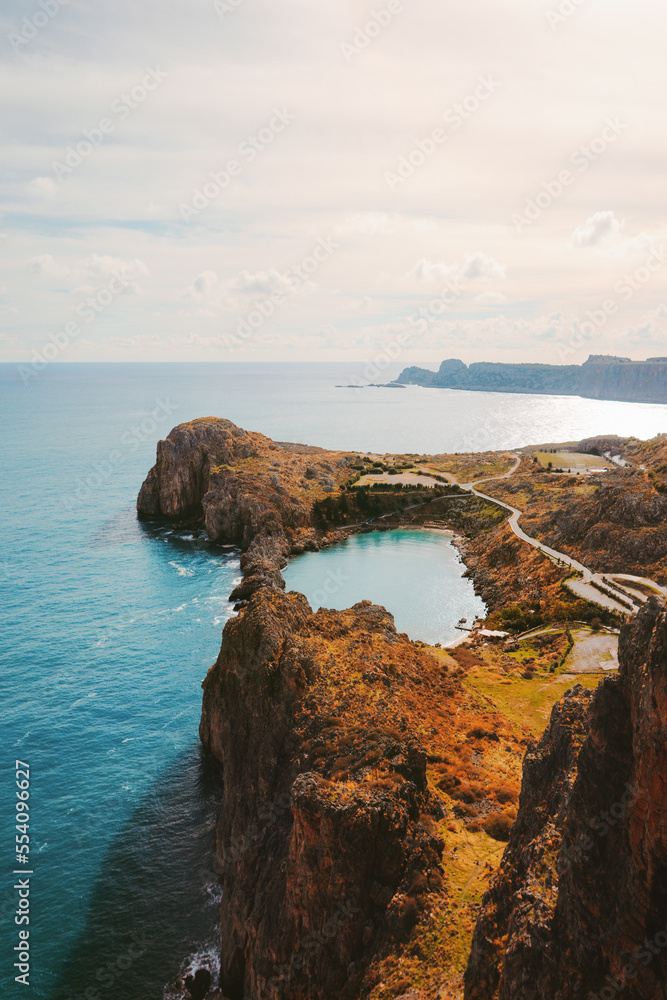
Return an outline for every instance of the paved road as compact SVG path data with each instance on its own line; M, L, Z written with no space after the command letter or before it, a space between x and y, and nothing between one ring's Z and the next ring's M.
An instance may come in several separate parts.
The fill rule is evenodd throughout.
M629 610L626 605L631 602L633 611L637 611L642 602L638 596L635 600L626 593L615 588L604 580L603 576L642 583L667 597L667 588L662 587L650 579L626 574L604 574L593 571L575 559L546 545L523 531L518 522L523 512L513 506L481 492L476 487L483 482L510 478L520 465L521 456L515 455L515 465L504 475L460 485L482 499L498 504L510 512L508 523L513 532L526 543L537 548L558 562L569 566L581 574L582 580L566 581L566 585L576 594L602 606L625 612ZM603 587L609 593L601 593L595 585Z

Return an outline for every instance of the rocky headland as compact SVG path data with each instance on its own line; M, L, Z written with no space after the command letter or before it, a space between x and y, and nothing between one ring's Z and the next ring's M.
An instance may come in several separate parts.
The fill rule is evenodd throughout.
M552 365L546 364L477 362L468 366L458 359L449 359L443 362L437 372L413 366L403 370L396 380L397 383L421 385L427 387L468 390L565 395L576 395L597 399L657 403L667 403L667 358L651 358L645 361L634 361L628 358L592 354L583 365Z
M237 545L242 551L243 579L231 597L244 601L260 588L281 589L285 586L281 572L290 554L317 549L328 542L325 531L317 530L314 505L333 492L339 484L350 480L349 455L286 443L278 444L258 433L245 431L228 420L208 417L177 426L158 444L156 462L142 485L137 502L138 514L145 518L166 518L177 523L203 528L211 541Z

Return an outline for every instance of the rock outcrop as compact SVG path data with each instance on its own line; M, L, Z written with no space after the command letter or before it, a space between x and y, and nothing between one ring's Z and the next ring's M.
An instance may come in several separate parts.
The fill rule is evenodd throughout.
M578 395L590 398L657 403L667 403L667 361L658 358L645 361L633 361L628 358L591 355L583 365L522 364L479 362L467 366L457 359L450 359L443 362L437 372L417 367L408 367L397 377L397 382L432 387L485 391L567 395Z
M495 783L507 781L522 747L505 720L478 707L450 671L457 663L442 654L439 658L396 632L391 614L367 601L345 612L311 610L303 595L260 590L224 630L220 656L205 680L200 734L203 744L222 764L224 791L217 826L217 849L221 887L221 994L233 1000L245 997L290 1000L336 1000L364 995L380 979L379 964L396 960L421 919L442 927L447 886L446 816L453 804L473 830L507 807L484 801ZM494 761L488 792L481 789L487 751ZM479 814L465 778L478 776ZM406 966L394 973L397 982L405 981ZM442 983L443 971L435 967L430 973ZM459 925L467 910L453 914Z
M235 463L239 458L247 458L256 453L257 447L252 436L228 420L210 417L197 419L173 428L165 440L158 441L156 462L142 485L137 502L138 513L143 516L179 519L200 514L202 499L208 490L211 469L216 466Z
M622 630L619 649L620 675L606 678L592 695L578 685L554 707L549 726L537 747L526 756L519 811L499 872L483 900L466 975L466 1000L606 1000L619 996L632 1000L664 1000L667 996L667 612L654 598Z
M202 525L211 541L237 545L242 549L243 579L229 599L245 600L259 588L278 589L285 588L281 572L290 553L319 548L323 536L316 526L315 505L350 477L345 454L299 445L278 445L262 434L244 431L228 420L208 417L177 425L157 447L156 464L150 471L139 492L136 509L141 517L166 518L183 524Z

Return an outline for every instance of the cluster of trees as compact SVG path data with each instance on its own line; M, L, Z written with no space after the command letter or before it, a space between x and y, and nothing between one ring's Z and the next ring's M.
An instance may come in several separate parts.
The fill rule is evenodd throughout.
M527 604L512 603L503 608L493 616L493 626L512 632L520 633L544 624L556 624L560 622L575 621L587 622L597 629L602 624L609 626L617 626L621 620L621 616L611 609L600 607L583 599L570 600L556 600L542 604L538 601Z

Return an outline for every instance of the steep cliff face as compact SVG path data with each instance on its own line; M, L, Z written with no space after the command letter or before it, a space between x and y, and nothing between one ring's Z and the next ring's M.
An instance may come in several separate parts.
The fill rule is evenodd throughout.
M667 364L663 361L630 362L612 363L590 359L582 367L581 395L591 398L659 403L667 403Z
M368 995L381 976L377 965L401 953L419 920L433 920L433 934L442 925L448 889L447 812L460 806L466 823L485 821L506 807L485 799L495 783L506 783L522 747L505 720L480 708L451 674L445 653L439 659L395 631L391 615L366 601L347 611L312 611L302 594L261 591L255 594L240 615L225 627L220 657L205 679L200 733L203 744L223 765L224 794L216 830L221 885L221 991L230 1000L259 996L273 1000L330 1000ZM450 797L474 771L480 788L479 810ZM489 753L489 791L480 792ZM443 970L435 967L426 972L442 984ZM468 910L454 914L460 924Z
M549 727L536 749L526 756L518 817L498 874L483 901L466 974L466 1000L580 1000L608 1000L621 995L631 1000L665 1000L667 991L667 613L653 598L621 632L619 676L606 678L592 696L577 686L554 707Z
M228 420L210 417L197 419L173 428L166 439L158 442L156 462L142 485L137 502L138 514L146 516L176 518L183 518L200 512L202 500L209 487L209 478L212 467L223 464L233 464L240 458L246 458L256 453L257 445L252 436Z

